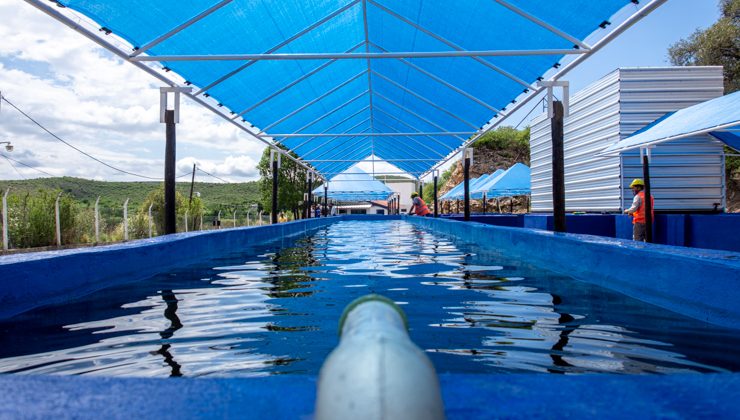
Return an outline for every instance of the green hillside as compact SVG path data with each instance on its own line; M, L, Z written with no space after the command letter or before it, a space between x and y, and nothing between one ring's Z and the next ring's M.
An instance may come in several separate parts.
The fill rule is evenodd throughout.
M42 189L62 191L84 205L92 205L99 195L101 205L107 207L121 206L128 197L130 208L138 208L151 191L156 189L162 184L158 182L116 182L96 181L70 177L43 178L13 181L0 181L0 188L3 192L9 186L13 192L25 191L31 193ZM212 210L242 207L259 202L259 188L257 182L237 183L211 183L195 182L194 191L199 193L207 210ZM190 182L178 182L176 189L187 198L189 196Z

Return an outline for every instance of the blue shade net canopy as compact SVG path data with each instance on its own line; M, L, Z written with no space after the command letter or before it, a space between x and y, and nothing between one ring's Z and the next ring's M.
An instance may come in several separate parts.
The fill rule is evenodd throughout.
M328 198L332 200L344 202L359 202L381 200L387 200L394 192L385 184L359 168L355 166L334 177L329 180ZM324 197L324 187L320 186L312 192L317 197Z
M270 145L279 143L329 179L372 154L417 177L428 173L439 162L456 154L470 139L491 128L545 88L536 84L543 78L556 78L609 41L612 31L617 34L631 25L611 25L611 21L634 22L661 4L663 0L639 2L628 0L496 0L474 1L427 0L192 0L54 0L60 8L42 0L25 0L82 32L80 17L101 29L87 32L92 37L102 37L104 46L139 66L146 66L174 84L193 86L190 96Z
M484 192L487 198L510 197L521 195L529 195L531 192L531 172L529 167L521 163L517 163L495 178L477 188L473 192L474 198L481 199Z
M625 151L652 146L661 143L704 134L709 134L736 150L740 150L740 91L704 102L665 115L631 136L612 145L599 154L606 155L617 154Z

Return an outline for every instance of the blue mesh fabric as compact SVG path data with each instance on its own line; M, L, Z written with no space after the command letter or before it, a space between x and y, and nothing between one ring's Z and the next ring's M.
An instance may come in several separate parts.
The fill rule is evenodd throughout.
M395 59L219 61L162 61L164 65L218 101L222 106L270 135L286 133L354 133L356 137L275 138L305 160L359 160L374 153L379 158L391 160L398 168L417 175L428 170L436 162L461 146L469 135L369 137L366 133L449 132L475 132L564 57L553 55ZM365 39L363 0L235 0L145 52L150 56L226 54L382 52L477 50L573 49L575 44L492 0L367 0L368 43ZM142 47L213 6L219 0L157 0L60 0L61 4L82 13L130 43L132 47ZM602 29L598 26L624 8L637 8L628 0L508 0L509 4L581 40ZM353 162L310 162L319 172L338 173L350 167ZM497 68L514 76L517 80L500 73Z

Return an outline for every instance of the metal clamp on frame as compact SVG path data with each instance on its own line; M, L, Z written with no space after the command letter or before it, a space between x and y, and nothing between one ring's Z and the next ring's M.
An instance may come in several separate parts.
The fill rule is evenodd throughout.
M554 87L561 87L563 94L562 102L564 110L564 115L565 117L569 116L569 82L562 80L560 81L542 81L538 82L539 86L547 88L548 118L552 118L554 115L553 111L554 93Z

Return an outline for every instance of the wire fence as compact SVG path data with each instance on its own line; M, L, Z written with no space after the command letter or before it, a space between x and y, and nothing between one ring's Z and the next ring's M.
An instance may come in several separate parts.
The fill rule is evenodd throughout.
M164 213L153 204L146 208L130 206L128 200L118 205L99 200L92 204L82 204L61 193L43 192L36 194L10 194L8 189L2 193L2 211L0 221L2 228L2 252L52 247L68 247L104 244L156 237L164 234ZM176 232L186 232L206 230L229 229L270 224L270 214L259 211L253 206L241 209L209 211L200 208L190 209L186 206L177 209Z

